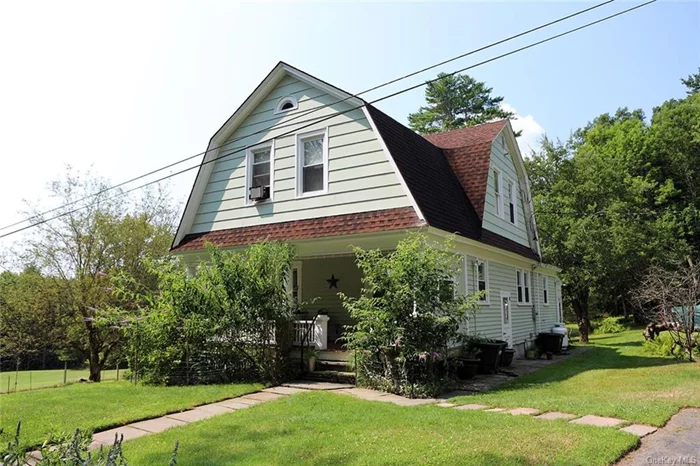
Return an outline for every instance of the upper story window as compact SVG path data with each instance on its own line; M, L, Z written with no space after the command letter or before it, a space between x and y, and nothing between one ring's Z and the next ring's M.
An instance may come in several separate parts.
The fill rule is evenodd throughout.
M292 96L287 96L280 99L277 104L274 111L275 114L293 110L298 108L298 103L296 98Z
M523 304L530 304L530 298L531 278L529 272L522 270L516 270L516 281L517 291L518 303Z
M502 218L502 213L503 205L501 185L502 184L501 175L498 170L493 170L494 182L494 190L496 201L496 215Z
M512 180L508 180L506 184L506 190L505 194L506 196L505 203L506 211L506 215L511 224L516 224L517 220L516 199L517 194L514 182Z
M548 281L548 278L545 276L542 277L543 295L543 304L548 306L549 302Z
M476 289L480 292L484 292L483 297L478 301L481 303L487 304L489 300L488 293L488 263L480 260L478 260L474 263L475 269L475 273Z
M301 196L313 194L322 194L327 192L328 176L328 147L327 130L323 130L297 135L297 195Z
M249 203L271 199L272 193L272 181L273 171L272 167L273 159L273 144L269 144L254 147L247 150L247 168L246 185L246 202Z

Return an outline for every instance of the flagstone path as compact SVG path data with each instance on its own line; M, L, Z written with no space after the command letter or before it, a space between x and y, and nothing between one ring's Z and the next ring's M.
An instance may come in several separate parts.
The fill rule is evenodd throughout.
M388 402L401 406L411 406L431 404L444 408L465 411L480 411L515 415L532 416L536 419L545 420L565 420L571 423L603 427L617 428L640 437L644 437L657 431L655 426L636 424L620 419L590 415L582 416L568 413L554 412L541 413L537 409L526 407L510 409L477 404L456 405L450 402L450 394L437 399L411 399L396 395L346 384L314 381L299 381L269 388L253 393L201 406L188 410L134 423L95 433L90 448L94 449L113 444L116 437L123 436L124 440L129 440L213 417L232 412L299 393L320 390L351 396L370 401ZM700 410L683 410L695 413L695 432L700 430ZM35 463L40 456L39 452L30 452L30 464ZM655 438L665 439L667 435L674 435L666 432L662 435L663 428ZM646 454L645 458L659 454L658 445L653 452ZM635 455L646 448L646 440L641 449L634 453ZM663 444L664 440L658 441L654 440L654 444ZM643 464L636 462L628 463L623 464Z

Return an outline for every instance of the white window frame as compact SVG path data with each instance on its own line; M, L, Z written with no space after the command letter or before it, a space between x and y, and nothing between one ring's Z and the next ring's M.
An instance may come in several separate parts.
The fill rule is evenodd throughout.
M512 224L517 226L518 224L517 194L517 190L518 186L516 182L512 179L508 177L506 184L512 186L510 192L508 208L506 210L504 204L504 214L507 221ZM513 205L513 221L511 221L510 216L510 206L511 202Z
M547 276L543 274L542 278L543 294L543 305L548 306L549 306L550 302L549 295L549 281Z
M503 218L503 213L504 209L503 202L503 181L501 173L499 169L493 169L494 175L494 195L496 198L496 214L499 218Z
M298 109L298 103L297 99L293 96L285 96L280 99L276 105L274 110L274 114L284 113L287 112ZM293 107L288 109L281 109L287 103L292 103Z
M298 133L296 136L296 145L295 149L296 153L296 196L297 198L318 196L328 194L328 128L321 129L304 133ZM315 191L304 193L303 190L303 141L316 138L322 136L323 146L323 150L322 154L323 160L323 190Z
M479 259L478 258L473 262L474 266L473 268L474 276L474 287L475 293L479 293L479 280L478 267L481 263L484 267L484 276L486 295L485 299L477 301L480 304L488 305L490 303L489 280L489 265L488 261Z
M517 303L520 305L527 305L531 304L532 300L532 272L522 269L516 269L516 291Z
M302 300L302 286L303 276L302 269L303 263L300 261L294 261L290 270L290 294L293 298L293 275L295 268L297 272L297 292L296 301L301 304Z
M268 202L272 202L274 191L274 156L275 148L274 139L272 141L249 147L246 151L246 171L245 190L244 195L245 205L253 205ZM270 153L270 198L263 201L254 201L250 200L250 189L252 186L252 172L254 156L254 152L258 151L269 147Z

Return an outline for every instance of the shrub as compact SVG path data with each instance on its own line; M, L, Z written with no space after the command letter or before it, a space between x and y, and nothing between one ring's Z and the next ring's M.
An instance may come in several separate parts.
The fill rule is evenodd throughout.
M145 300L149 303L147 312L131 328L130 366L138 377L149 383L170 384L224 383L236 380L253 380L274 383L284 379L289 368L288 356L292 341L291 324L296 308L285 288L285 284L294 254L294 249L285 243L263 242L249 247L243 252L225 252L212 247L207 248L212 262L200 264L194 276L189 276L181 263L174 261L152 264L152 271L158 275L160 293Z
M43 466L63 466L67 465L84 466L126 466L127 462L123 455L122 450L123 435L119 438L115 437L114 444L106 448L102 446L97 451L89 451L89 447L92 441L92 432L78 429L71 435L64 434L56 436L51 436L40 446L41 459L30 462L27 459L27 453L21 445L20 439L21 431L21 420L17 426L16 432L13 439L4 450L0 451L0 457L4 466L22 466L32 464L37 464ZM169 466L175 466L177 462L178 443L177 441L169 461Z
M621 333L627 329L620 323L621 318L615 317L608 317L603 319L594 332L599 333L606 334L617 333Z
M411 397L431 396L437 394L447 382L447 349L457 338L460 325L477 307L478 296L468 297L455 293L453 279L458 273L458 259L451 251L449 242L441 249L431 247L424 235L412 234L400 242L393 252L386 254L382 251L355 249L356 262L363 275L361 297L351 297L341 294L342 303L357 324L346 329L347 347L358 352L358 383Z
M673 345L673 341L669 335L663 334L658 336L653 340L649 339L644 341L642 349L645 354L656 356L672 356L671 352Z

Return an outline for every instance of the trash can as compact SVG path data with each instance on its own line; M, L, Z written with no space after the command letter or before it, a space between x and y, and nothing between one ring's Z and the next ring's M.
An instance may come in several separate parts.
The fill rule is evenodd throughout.
M563 335L563 338L561 347L562 351L566 351L568 348L568 341L569 343L568 334L568 330L566 327L565 323L555 323L551 331L553 333L558 333Z
M564 335L560 333L553 333L542 333L538 334L537 338L535 343L540 351L547 353L561 353L562 343Z
M481 373L492 373L496 372L500 364L503 350L507 347L507 342L498 340L493 341L478 343L477 346L480 350L480 364L479 369Z

